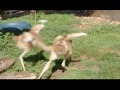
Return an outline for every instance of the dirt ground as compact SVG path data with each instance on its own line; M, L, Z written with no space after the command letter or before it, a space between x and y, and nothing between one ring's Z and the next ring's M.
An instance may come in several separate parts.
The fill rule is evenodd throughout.
M87 30L87 29L96 25L105 23L116 24L120 24L120 22L118 21L110 21L109 19L105 19L98 17L77 17L75 18L81 19L81 24L79 25L80 24L74 25L73 26L73 27L79 30Z

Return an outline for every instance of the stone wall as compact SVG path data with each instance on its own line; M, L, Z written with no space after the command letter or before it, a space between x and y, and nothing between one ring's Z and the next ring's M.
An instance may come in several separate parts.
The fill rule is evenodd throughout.
M111 20L112 21L120 21L120 10L95 10L93 14L90 16L95 17L100 17Z

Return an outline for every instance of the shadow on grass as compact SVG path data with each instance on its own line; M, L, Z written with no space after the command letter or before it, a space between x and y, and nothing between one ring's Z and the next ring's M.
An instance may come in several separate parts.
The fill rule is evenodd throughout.
M62 68L61 64L62 64L63 59L59 59L55 61L54 60L55 64L52 69L51 74L46 78L49 79L50 79L55 72L57 72L57 70L61 70L63 73L67 70L63 68ZM71 60L73 61L66 60L66 66L69 67L70 62L80 62L80 60ZM58 76L59 76L59 75L58 74Z
M25 61L28 62L33 62L33 66L34 66L38 63L37 62L41 60L48 61L48 58L47 60L43 54L44 52L42 49L41 51L33 55L31 55L29 56L24 58Z

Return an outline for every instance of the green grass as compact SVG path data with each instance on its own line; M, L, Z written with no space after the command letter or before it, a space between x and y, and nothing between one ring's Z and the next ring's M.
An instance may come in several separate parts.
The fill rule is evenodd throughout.
M73 59L80 58L80 62L73 64L72 61L69 66L70 67L75 67L76 69L72 69L67 70L63 75L58 78L61 79L119 79L120 77L120 25L118 25L105 23L92 27L85 31L88 35L87 37L83 37L75 39L72 44L73 52ZM80 24L82 20L77 19L73 14L51 14L47 15L43 13L38 13L37 16L37 20L40 19L46 19L49 21L45 24L46 26L47 27L40 32L46 44L47 45L51 45L54 38L58 35L62 35L71 33L76 32L80 32L80 31L73 28L72 25L75 24ZM12 38L10 38L14 35L10 33L3 34L0 31L0 58L11 57L9 58L14 58L17 62L5 72L11 72L18 71L18 72L22 71L22 68L18 58L19 56L22 52L22 50L18 48L12 40ZM34 48L32 51L25 56L25 64L27 71L34 72L37 76L43 68L45 64L49 57L49 52L44 52L43 54L40 52L42 50L38 48ZM5 23L16 21L25 21L29 22L33 25L38 24L38 22L33 20L30 20L30 15L19 17L6 20L0 22ZM53 62L49 70L45 73L43 77L46 78L51 74L51 70L55 63ZM60 65L62 61L56 63L56 64ZM78 68L77 70L76 66L77 63L77 67L79 67L83 66L82 68ZM82 58L83 55L87 56L85 57L87 58Z

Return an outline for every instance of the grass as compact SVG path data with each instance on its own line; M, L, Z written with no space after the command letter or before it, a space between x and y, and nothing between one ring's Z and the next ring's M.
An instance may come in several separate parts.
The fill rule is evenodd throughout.
M57 79L119 79L120 77L120 29L120 25L111 24L107 23L103 23L105 24L100 24L90 28L84 31L88 34L88 36L75 39L72 44L73 52L73 59L79 58L81 62L73 63L71 62L69 66L70 69L64 72L64 74L58 77L60 78ZM79 32L82 30L77 30L73 28L73 24L80 24L82 20L75 18L76 17L72 14L51 14L47 15L43 13L38 13L37 15L37 19L46 19L49 21L45 24L46 28L40 32L44 40L47 45L51 45L53 40L57 35L73 33L74 32ZM11 57L9 58L14 58L17 62L5 72L12 72L16 71L18 72L22 71L22 68L18 58L22 51L22 50L18 48L12 40L11 37L14 35L10 33L3 34L4 33L0 32L0 58ZM49 57L49 53L47 52L42 53L41 50L42 49L34 48L32 51L25 56L25 64L27 71L33 72L37 75L40 73ZM8 19L0 22L4 23L16 21L25 21L29 22L33 25L37 24L39 22L32 20L30 20L30 16L26 15L21 17ZM55 63L53 62L50 69L45 73L43 77L46 78L51 74L51 70L54 65L55 67ZM60 61L56 63L60 66L61 62L62 61Z

